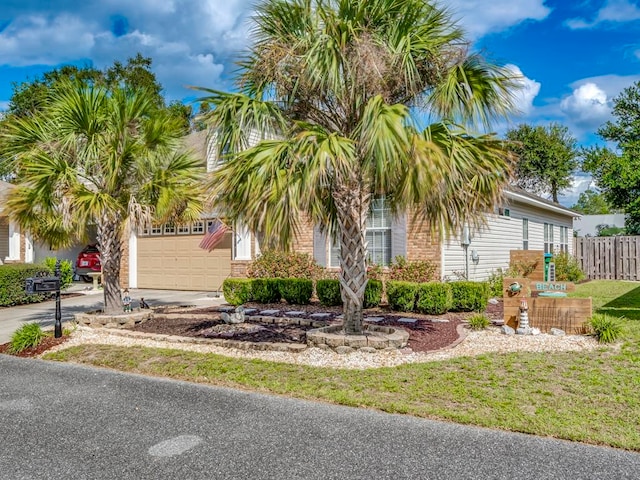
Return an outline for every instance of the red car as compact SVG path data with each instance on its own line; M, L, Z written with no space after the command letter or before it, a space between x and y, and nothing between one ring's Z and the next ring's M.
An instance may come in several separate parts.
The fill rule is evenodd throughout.
M100 252L95 244L93 245L87 245L79 254L76 263L76 274L80 276L85 282L92 282L92 278L87 274L94 272L101 272L101 267Z

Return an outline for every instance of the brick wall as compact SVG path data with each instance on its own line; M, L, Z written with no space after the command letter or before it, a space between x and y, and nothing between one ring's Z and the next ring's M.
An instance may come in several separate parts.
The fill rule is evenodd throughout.
M425 222L417 222L411 219L411 215L409 215L407 227L407 261L427 260L436 265L436 275L438 279L441 275L441 247L439 239L439 235L437 231L432 234L429 225Z
M304 216L300 223L300 230L293 243L292 250L299 253L306 253L313 256L313 252L314 242L313 243L314 228L313 224L308 217Z

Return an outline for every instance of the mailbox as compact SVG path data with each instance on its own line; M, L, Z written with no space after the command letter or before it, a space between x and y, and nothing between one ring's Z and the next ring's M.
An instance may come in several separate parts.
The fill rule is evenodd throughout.
M60 279L57 277L30 277L25 280L25 290L27 294L33 294L59 291L60 287Z

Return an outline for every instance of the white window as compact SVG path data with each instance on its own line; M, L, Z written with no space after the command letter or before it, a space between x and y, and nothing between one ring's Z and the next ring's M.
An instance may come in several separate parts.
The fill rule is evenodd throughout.
M569 249L568 240L568 227L564 226L560 226L560 251L566 253L568 253Z
M171 235L175 234L176 229L174 224L165 224L164 227L164 234L167 235Z
M204 233L204 222L202 221L196 221L192 223L191 232L194 234L200 234Z
M529 231L528 219L524 218L522 220L522 228L523 246L523 250L528 250L529 248L529 236L528 229Z
M510 217L510 210L509 208L499 207L498 210L498 215L501 216L506 217Z
M180 235L188 235L190 232L190 228L189 224L179 224L177 228L177 234Z
M153 224L151 228L151 235L161 235L162 233L162 225L154 224Z
M553 253L554 241L553 224L544 223L544 253Z
M367 230L365 240L368 245L367 251L368 255L368 260L370 263L387 266L391 263L391 217L390 210L383 198L378 198L373 201L371 211L367 219L366 226ZM330 266L335 267L339 266L340 258L340 252L339 243L332 244L330 255Z

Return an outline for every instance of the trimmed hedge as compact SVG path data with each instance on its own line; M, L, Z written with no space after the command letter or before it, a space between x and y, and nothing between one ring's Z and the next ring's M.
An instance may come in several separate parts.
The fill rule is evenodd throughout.
M406 312L413 312L415 309L417 295L417 291L419 284L410 282L390 281L387 284L387 292L388 302L391 309Z
M279 280L280 295L290 304L301 305L306 305L310 303L313 291L313 284L312 280L296 278L288 278Z
M376 307L380 304L382 299L383 285L382 281L374 279L369 279L366 286L364 294L364 308L371 308Z
M253 299L257 302L266 304L279 302L281 300L280 285L280 279L270 278L256 278L252 280L252 286L251 290Z
M236 306L241 305L252 300L252 279L240 278L226 278L223 283L223 294L226 301L230 304Z
M445 313L451 309L452 303L452 292L449 284L440 282L420 283L417 288L417 293L416 310L421 313L435 315L440 315Z
M0 265L0 306L9 306L40 302L47 298L47 294L41 294L27 295L25 292L25 278L45 275L49 275L50 273L47 267L42 265L24 264L7 264L5 265Z
M339 280L331 279L322 279L317 281L316 288L318 298L321 304L325 306L337 306L342 305L342 300L340 290L340 284Z
M483 311L486 309L490 292L489 284L485 282L460 281L449 283L451 290L453 302L452 301L451 311Z

